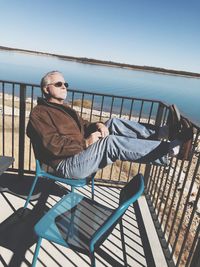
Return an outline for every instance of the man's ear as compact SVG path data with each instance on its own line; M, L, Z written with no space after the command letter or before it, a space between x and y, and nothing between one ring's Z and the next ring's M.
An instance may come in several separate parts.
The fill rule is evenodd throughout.
M48 86L44 87L43 86L43 91L47 96L49 94L49 90Z

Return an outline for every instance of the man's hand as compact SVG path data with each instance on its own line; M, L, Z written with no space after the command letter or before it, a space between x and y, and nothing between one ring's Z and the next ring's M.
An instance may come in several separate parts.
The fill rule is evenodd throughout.
M102 139L102 136L100 132L98 131L97 131L93 133L86 139L86 147L87 147L98 141L101 137Z
M109 135L109 131L107 127L102 123L96 123L97 130L101 133L101 137L103 138Z

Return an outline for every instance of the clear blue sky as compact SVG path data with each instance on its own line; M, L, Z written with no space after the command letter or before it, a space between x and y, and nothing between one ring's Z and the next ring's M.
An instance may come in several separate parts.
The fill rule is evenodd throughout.
M0 0L0 15L1 19L0 28L0 45L6 46L74 56L92 58L104 60L110 60L123 63L169 68L173 69L191 71L200 73L200 0L13 0Z

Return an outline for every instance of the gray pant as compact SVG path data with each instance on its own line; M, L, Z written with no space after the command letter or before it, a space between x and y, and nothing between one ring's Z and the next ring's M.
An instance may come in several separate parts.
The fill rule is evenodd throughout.
M114 163L117 160L147 163L155 162L159 164L167 164L167 155L169 148L169 144L170 143L151 139L155 132L151 129L137 122L121 119L114 118L107 121L106 125L109 129L110 135L96 142L80 153L71 157L65 159L60 162L57 168L58 173L63 177L76 178L82 178L86 177L110 164Z

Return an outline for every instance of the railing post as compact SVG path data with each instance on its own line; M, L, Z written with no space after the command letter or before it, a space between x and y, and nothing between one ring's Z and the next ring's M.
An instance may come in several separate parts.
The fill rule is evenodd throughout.
M18 173L19 177L22 177L24 173L24 159L25 149L24 151L25 145L25 127L26 109L26 87L24 84L20 84L20 97L19 116L19 143L18 160L19 158L18 167Z
M145 168L144 177L144 181L145 187L146 189L150 178L150 174L152 165L150 164L146 164Z

